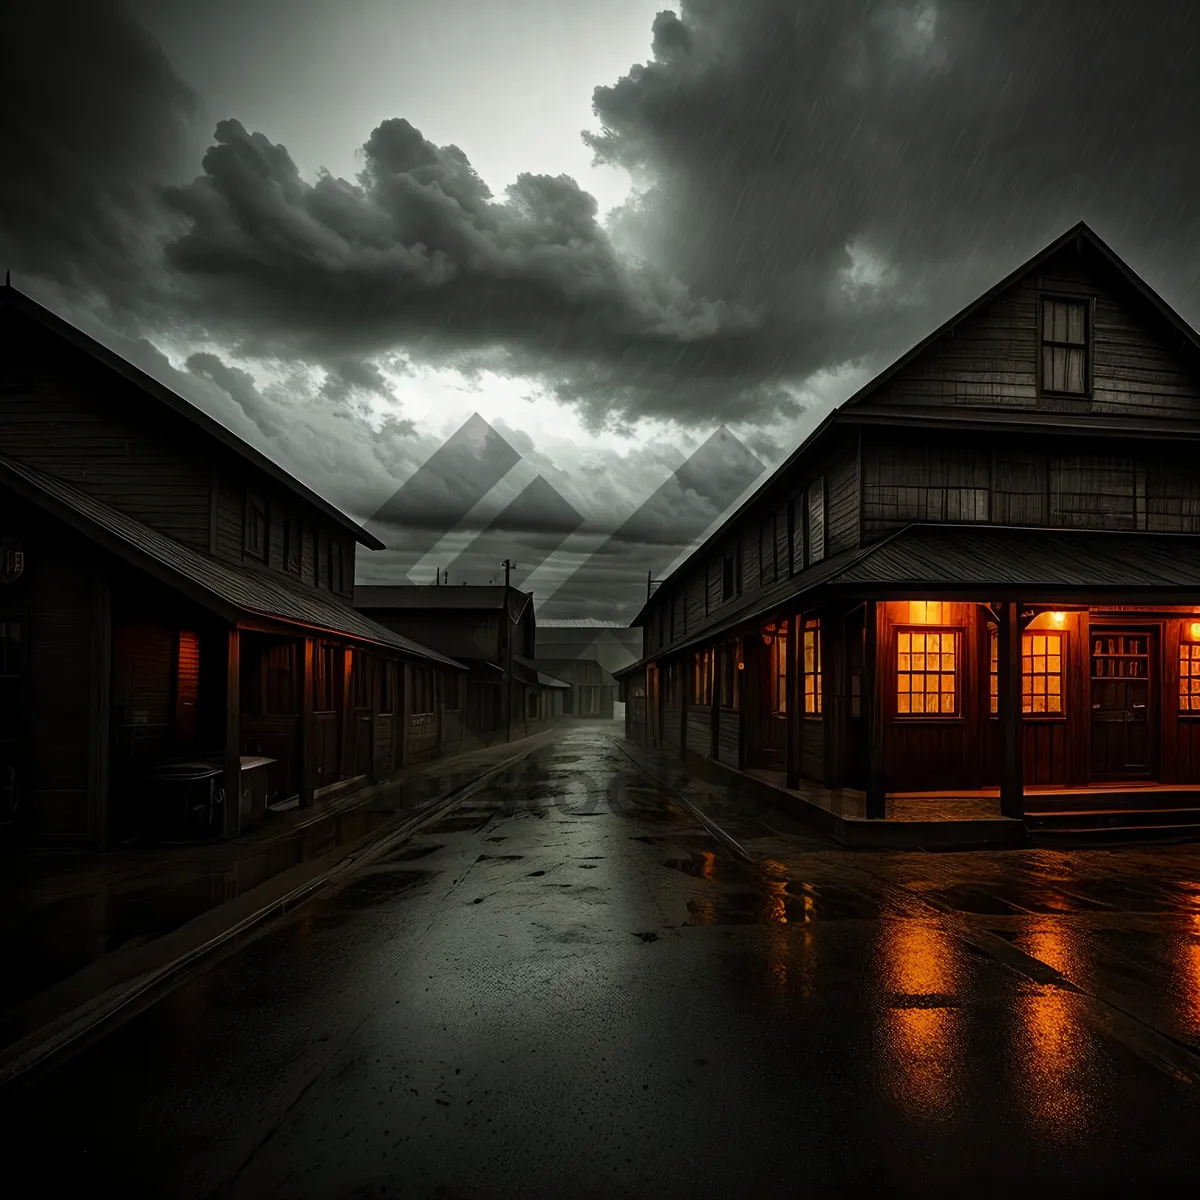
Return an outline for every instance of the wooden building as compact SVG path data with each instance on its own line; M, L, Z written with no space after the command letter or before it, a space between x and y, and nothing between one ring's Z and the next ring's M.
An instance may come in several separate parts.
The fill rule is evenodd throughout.
M1200 784L1200 343L1195 332L1087 227L1079 224L968 306L832 413L749 500L655 589L633 623L644 630L644 657L621 672L629 734L799 787L804 779L865 792L866 816L883 816L886 795L965 795L998 788L1004 813L1025 816L1033 794L1150 805Z
M537 661L540 669L571 684L571 691L565 698L565 715L596 719L613 719L619 688L613 672L637 661L641 656L641 631L591 618L578 619L559 619L539 624L537 630Z
M369 620L351 606L356 546L380 543L316 494L205 414L7 284L0 293L0 766L9 830L30 838L102 846L140 834L150 817L145 776L165 763L190 760L220 767L220 829L232 836L274 801L308 804L324 789L391 774L397 767L455 744L446 712L465 672L459 664ZM267 760L262 789L248 788L246 766L249 759Z
M467 668L464 708L465 735L468 746L531 736L563 713L563 699L570 686L540 670L534 660L537 633L533 596L506 585L359 585L354 592L354 605L376 622L397 633L450 655Z

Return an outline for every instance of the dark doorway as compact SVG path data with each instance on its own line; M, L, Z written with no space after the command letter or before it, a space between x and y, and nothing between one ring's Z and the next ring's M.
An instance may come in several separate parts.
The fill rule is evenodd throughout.
M1092 723L1091 775L1094 780L1149 778L1153 775L1157 726L1154 699L1155 638L1152 632L1144 630L1093 629L1091 635L1091 701Z

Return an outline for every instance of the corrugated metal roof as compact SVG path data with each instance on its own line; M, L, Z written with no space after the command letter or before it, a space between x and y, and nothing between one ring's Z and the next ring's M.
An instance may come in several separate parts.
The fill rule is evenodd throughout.
M384 628L330 594L293 585L278 576L215 560L157 531L62 480L17 461L0 457L0 481L80 530L92 540L138 566L146 568L231 620L239 614L263 617L393 648L418 657L464 670L457 662Z
M1014 585L1047 588L1155 590L1200 587L1200 535L1170 535L1153 533L957 525L911 525L871 549L869 553L826 581L830 586L883 585L899 587L960 585L1011 589Z
M96 340L14 287L7 280L0 290L0 309L9 304L114 372L215 440L257 469L262 471L323 512L368 548L379 550L386 548L383 542L229 429L194 405Z

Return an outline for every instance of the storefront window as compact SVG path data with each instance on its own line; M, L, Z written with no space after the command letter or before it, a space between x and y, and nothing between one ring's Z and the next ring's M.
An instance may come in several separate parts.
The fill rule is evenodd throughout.
M822 713L822 701L823 687L820 645L820 620L811 620L805 623L804 634L804 678L805 716L820 717Z
M1200 643L1181 642L1179 652L1179 711L1184 712L1200 712Z
M1027 632L1022 635L1022 710L1024 714L1052 716L1063 715L1063 634L1051 632ZM990 664L989 679L989 710L992 715L998 715L998 631L994 625L989 625Z
M958 635L957 631L908 628L897 630L897 713L902 716L958 716Z

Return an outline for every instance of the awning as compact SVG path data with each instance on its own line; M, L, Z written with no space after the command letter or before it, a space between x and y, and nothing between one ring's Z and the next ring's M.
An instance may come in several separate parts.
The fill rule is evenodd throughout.
M722 619L619 671L621 677L646 664L717 640L752 622L775 617L797 607L814 608L829 599L938 598L989 601L1015 600L1026 603L1200 604L1200 535L968 525L913 524L872 545L845 551L761 592Z
M26 500L68 524L91 541L231 622L251 616L389 648L462 671L460 664L379 625L328 592L294 586L278 576L213 559L157 531L62 480L17 461L0 457L0 481Z

